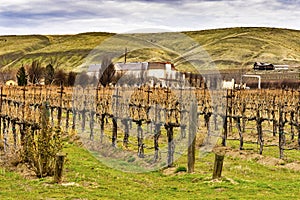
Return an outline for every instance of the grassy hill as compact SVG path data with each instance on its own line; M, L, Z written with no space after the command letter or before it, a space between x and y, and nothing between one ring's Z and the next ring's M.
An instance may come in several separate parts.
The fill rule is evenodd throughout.
M296 30L269 28L228 28L224 29L220 29L186 32L182 33L192 38L193 42L200 44L203 49L209 58L205 63L208 67L212 62L220 69L251 68L254 61L268 62L279 64L300 65L300 31ZM32 60L39 60L44 65L51 63L56 67L68 70L73 70L84 63L87 56L93 49L115 34L109 33L84 33L75 35L39 35L17 36L0 36L0 68L5 69L15 69L32 62ZM130 38L127 42L110 44L109 51L113 52L129 46L129 52L127 58L127 62L136 61L172 61L181 70L188 70L186 64L183 60L188 59L193 60L193 56L198 53L193 50L194 44L187 40L182 41L182 38L174 36L174 33L157 33L155 34L139 34L121 35L121 37L126 37ZM154 44L148 48L133 50L132 47L137 47L143 43L136 40L137 37ZM154 48L166 45L176 52L169 51L164 49ZM113 61L124 61L123 56L119 56ZM185 58L180 57L180 53L185 53Z

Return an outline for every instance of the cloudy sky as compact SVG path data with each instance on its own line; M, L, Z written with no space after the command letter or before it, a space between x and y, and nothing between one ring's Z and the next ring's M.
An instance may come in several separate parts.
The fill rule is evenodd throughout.
M154 30L159 29L163 29L169 31L184 31L228 27L255 26L261 26L300 29L300 0L197 0L124 0L17 0L1 0L0 7L0 35L13 34L59 34L101 31L121 33L126 32L135 32L135 30L149 28Z

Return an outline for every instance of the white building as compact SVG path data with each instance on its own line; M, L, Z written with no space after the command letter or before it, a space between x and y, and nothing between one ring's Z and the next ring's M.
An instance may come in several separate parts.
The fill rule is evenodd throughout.
M178 78L179 72L175 69L174 65L168 62L136 62L132 63L116 63L115 65L116 75L132 75L136 77L136 78L149 77L154 77L158 79L163 84L161 85L165 85L170 82L173 86L178 80L177 76Z
M88 69L87 71L87 75L89 75L91 77L96 76L98 78L99 75L99 71L101 67L101 64L91 64Z
M235 81L233 78L231 81L227 81L223 80L222 85L222 89L234 89L235 87Z
M5 85L10 86L16 86L19 84L15 81L13 80L10 80L6 81Z

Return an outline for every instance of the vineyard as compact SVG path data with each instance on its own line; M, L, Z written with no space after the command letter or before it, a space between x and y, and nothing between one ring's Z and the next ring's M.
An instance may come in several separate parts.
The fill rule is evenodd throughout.
M157 163L162 163L168 166L172 166L176 158L186 152L193 154L193 148L196 142L203 151L210 151L220 141L220 145L227 146L230 140L239 140L239 149L247 151L243 146L248 143L258 144L258 154L263 154L264 149L273 146L278 147L278 157L284 159L289 150L300 149L300 91L290 90L209 90L205 88L169 88L142 86L137 88L129 87L110 87L102 88L89 87L85 88L77 87L51 87L39 86L11 87L1 87L0 105L0 131L0 146L4 155L10 152L22 149L29 149L40 134L44 134L46 128L59 129L63 132L76 132L88 149L98 151L105 147L103 154L109 155L109 151L117 149L122 151L126 161L133 162L132 155L138 160L143 160L151 166ZM45 129L45 117L48 125ZM130 152L131 157L126 153Z

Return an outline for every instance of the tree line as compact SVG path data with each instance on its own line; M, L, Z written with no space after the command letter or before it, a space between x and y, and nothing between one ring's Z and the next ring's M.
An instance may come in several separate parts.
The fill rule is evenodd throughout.
M17 72L16 76L18 85L21 86L25 86L29 84L37 85L41 84L50 85L60 85L62 84L68 86L73 86L75 83L77 73L73 72L66 72L62 69L56 70L55 69L52 65L53 64L49 64L45 67L42 67L39 61L33 61L29 67L27 67L27 69L23 66L21 66Z
M102 61L98 76L95 74L91 76L84 71L80 73L72 72L74 71L67 72L61 69L55 69L52 64L48 64L46 67L42 67L39 61L33 61L30 66L25 67L21 66L17 72L16 77L18 86L25 86L29 84L36 85L42 85L40 84L49 85L56 85L73 86L76 84L83 86L91 85L106 86L111 83L115 83L117 81L115 75L115 67L110 58L104 58Z

